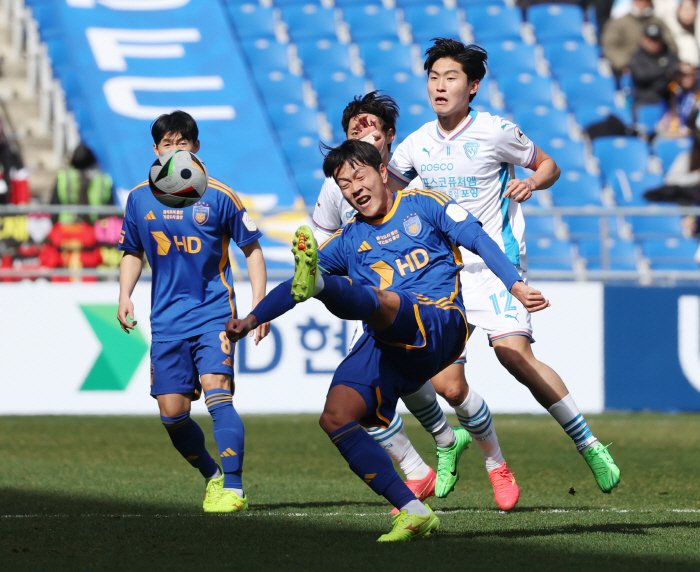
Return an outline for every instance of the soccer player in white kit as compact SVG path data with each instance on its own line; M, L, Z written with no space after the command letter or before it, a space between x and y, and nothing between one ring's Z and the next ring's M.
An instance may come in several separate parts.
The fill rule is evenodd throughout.
M520 204L531 197L533 190L549 188L561 173L555 162L523 133L518 126L503 118L471 109L470 105L485 74L486 53L481 47L439 37L427 52L424 68L428 73L427 89L437 120L424 125L401 143L393 155L388 168L394 191L401 189L416 176L422 177L422 188L440 191L450 196L482 222L484 230L501 246L527 283L527 259L524 238L525 223ZM534 357L531 347L533 341L530 317L521 304L506 293L495 276L479 257L463 250L462 290L470 331L479 326L486 332L500 362L514 377L528 388L536 399L560 423L588 464L601 491L608 493L619 484L620 472L607 450L594 436L558 374ZM438 392L451 392L460 399L462 394L467 399L463 365L456 363L431 380ZM514 164L530 169L535 172L525 180L514 179Z
M474 390L470 393L473 418L463 427L451 428L437 401L435 389L429 382L415 394L402 396L402 400L427 431L432 434L436 442L438 457L438 471L437 475L423 460L408 439L400 415L396 414L387 429L373 428L368 431L399 465L407 478L406 483L421 501L433 494L443 497L448 496L459 477L457 462L473 436L482 450L491 479L496 502L503 511L514 507L519 497L519 489L502 456L488 406ZM343 113L342 126L348 139L361 139L372 142L379 151L385 164L389 164L389 154L394 137L398 107L391 97L372 92L351 101ZM352 219L356 211L344 198L333 178L327 178L322 186L313 215L315 237L319 243L329 238ZM442 396L449 400L453 397L448 394ZM460 411L467 418L468 412ZM408 186L420 186L420 178L417 184Z

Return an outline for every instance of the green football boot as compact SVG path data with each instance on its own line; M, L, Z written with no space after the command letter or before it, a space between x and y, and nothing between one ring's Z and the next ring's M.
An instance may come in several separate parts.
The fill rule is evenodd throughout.
M302 225L297 229L293 243L292 251L295 261L295 271L292 286L291 293L296 302L302 302L313 296L317 280L317 244L312 232L308 226Z
M209 494L209 485L207 488L207 493L203 505L204 512L209 513L223 513L242 512L248 508L248 501L247 496L242 498L233 491L229 490L217 489L216 485L212 485L213 494Z
M619 485L620 478L620 470L607 450L610 445L604 446L599 442L584 451L583 456L590 468L601 491L608 494Z
M421 536L427 536L433 531L439 530L440 521L429 506L425 504L430 514L426 516L414 514L409 514L404 510L393 517L393 526L390 532L379 537L377 542L408 541Z
M222 468L217 464L221 476L216 478L210 478L206 479L206 485L204 505L205 511L208 504L211 504L213 498L219 495L223 489L224 478L224 474Z
M466 429L459 427L454 427L455 437L455 441L452 446L445 448L436 447L438 462L437 476L435 486L435 496L442 498L447 497L454 489L456 483L459 479L459 470L458 466L462 453L467 449L469 444L472 442L472 438Z

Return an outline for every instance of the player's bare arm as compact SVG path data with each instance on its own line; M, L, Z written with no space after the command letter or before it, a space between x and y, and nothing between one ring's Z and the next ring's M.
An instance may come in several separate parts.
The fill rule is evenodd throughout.
M555 161L540 148L536 146L536 157L533 166L535 172L529 177L523 180L517 179L513 179L508 182L504 196L521 203L529 199L534 191L549 188L557 181L561 173L560 168L556 165Z
M267 276L265 263L263 253L258 241L255 241L241 248L246 257L246 261L253 297L252 307L255 308L260 301L265 297ZM256 345L269 334L270 328L270 323L265 323L258 326L256 323L255 332L250 332L251 337L255 336L255 343Z
M138 322L134 320L134 308L130 297L141 274L143 259L143 253L139 253L125 252L120 265L119 284L120 282L120 293L117 317L123 331L128 334L134 329Z

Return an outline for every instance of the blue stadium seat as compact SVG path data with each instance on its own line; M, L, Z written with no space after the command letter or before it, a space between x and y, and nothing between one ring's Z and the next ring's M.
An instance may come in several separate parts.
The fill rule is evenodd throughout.
M341 107L341 112L355 96L366 94L365 78L351 75L345 72L338 71L333 73L320 72L311 76L312 84L317 93L319 105L325 109ZM336 123L334 119L329 118L334 125Z
M517 8L506 7L501 3L492 4L487 2L480 2L464 6L466 13L466 21L472 26L475 39L477 43L507 40L521 40L522 12Z
M297 42L298 55L302 61L304 70L307 75L312 75L322 72L344 71L350 74L351 70L351 62L350 53L347 45L341 44L335 40L323 39L308 40Z
M275 39L275 21L273 8L267 7L263 7L258 4L247 2L242 4L234 4L226 3L226 8L234 24L235 30L241 40L262 38Z
M527 253L528 267L533 269L562 270L573 270L573 259L571 253L571 244L567 241L562 241L547 239L531 240L527 245Z
M303 105L303 81L301 77L297 76L277 70L269 72L266 70L257 70L254 74L258 86L267 105L283 105L289 103Z
M586 171L586 155L585 148L583 143L564 138L557 137L549 140L537 141L537 145L553 158L559 167L565 172L569 170L580 171Z
M637 107L635 112L636 116L636 125L639 130L648 136L654 135L657 125L667 111L667 105L663 102L660 103L654 104L641 105Z
M458 0L457 4L460 8L464 8L464 9L475 6L481 6L485 3L484 0ZM505 7L507 3L506 0L488 0L488 5L497 5Z
M542 44L545 59L549 62L549 67L552 74L557 77L572 74L581 74L585 73L598 74L598 63L600 56L598 47L590 45L580 40L553 40Z
M700 265L694 260L694 256L698 250L699 244L697 240L681 239L672 239L668 240L653 240L642 242L642 253L650 262L653 270L700 270Z
M289 36L292 42L296 42L308 39L318 39L322 38L337 39L335 13L333 9L323 7L319 4L308 3L301 5L295 5L283 6L281 9L282 20L287 24Z
M401 72L412 73L413 59L410 47L402 44L395 40L383 39L385 40L369 40L358 43L359 52L364 64L366 73L372 77L379 77L383 75Z
M397 102L401 109L413 104L417 104L422 105L429 104L426 85L426 80L424 76L419 77L408 73L399 72L394 74L375 78L374 83L375 89L379 89L392 96Z
M569 139L568 122L568 115L566 111L547 106L541 105L534 108L527 106L514 106L512 110L514 122L522 129L525 134L537 143L540 139L533 138L530 134L533 133L546 134L548 139L557 137Z
M393 8L386 8L379 2L362 5L355 5L343 7L343 19L349 25L351 36L354 42L360 42L370 40L378 40L385 39L398 41L398 28L396 10Z
M522 73L537 74L535 50L533 46L528 45L521 41L506 40L498 42L484 42L480 45L488 52L488 70L490 75L496 78L507 75L516 76Z
M404 7L404 18L406 22L410 24L414 41L423 41L438 37L459 36L459 20L457 12L454 8L450 9L446 8L442 3L426 3L421 3Z
M551 194L554 206L561 207L586 206L590 205L595 206L602 206L602 188L598 178L585 172L577 171L565 171L558 181L551 187Z
M663 168L666 173L679 154L691 151L693 144L693 137L688 137L672 138L656 137L652 144L652 153L662 161Z
M630 173L629 175L621 169L617 169L610 177L608 181L614 194L616 202L619 206L648 206L650 203L643 196L646 191L663 185L663 177L660 175L637 172Z
M627 108L619 108L612 104L602 104L595 103L591 104L579 104L574 110L574 115L578 124L585 129L591 125L607 119L610 115L614 115L626 125L630 126L634 123L631 110Z
M421 104L414 103L405 108L401 108L400 113L400 117L397 123L397 131L402 140L425 124L435 120L436 116L429 103Z
M594 239L601 239L601 220L606 220L607 224L607 236L614 238L619 236L617 219L613 217L582 216L566 215L568 216L562 216L562 220L568 228L569 237L573 240Z
M682 237L681 217L676 215L663 215L659 216L632 216L628 217L635 239L642 240L651 240L678 237Z
M568 105L575 109L581 105L606 105L611 107L615 106L615 85L613 77L605 77L589 73L580 74L576 73L561 76L559 82L562 90L566 96Z
M533 240L540 238L554 238L556 233L556 228L554 218L551 216L530 216L526 218L525 233L525 237L526 241Z
M632 136L604 136L595 138L592 143L593 153L598 159L601 172L610 181L616 169L621 169L628 173L639 172L646 173L649 156L647 144L640 139Z
M281 139L288 137L295 139L304 136L315 138L319 138L319 129L318 114L317 110L293 104L289 104L282 106L268 106L268 110L271 120Z
M612 270L620 270L637 271L637 261L636 246L634 242L625 241L613 239L608 239L607 244L607 269ZM603 269L603 252L601 240L585 240L578 243L578 248L579 254L585 261L587 270L599 270Z
M533 107L539 105L552 106L552 80L527 73L523 73L518 75L502 76L497 80L499 91L503 94L506 106L515 105L528 105Z
M289 65L288 46L285 44L280 44L275 41L264 38L260 38L255 40L245 40L241 42L242 49L250 64L253 69L270 71L277 70L285 72L289 72Z
M527 19L535 29L535 34L539 43L556 39L582 39L582 29L584 21L584 12L581 7L569 4L543 4L529 7L526 14Z
M318 139L311 136L302 136L297 138L288 137L280 139L281 145L292 171L300 193L307 205L314 205L324 179L322 169L323 157L318 146Z

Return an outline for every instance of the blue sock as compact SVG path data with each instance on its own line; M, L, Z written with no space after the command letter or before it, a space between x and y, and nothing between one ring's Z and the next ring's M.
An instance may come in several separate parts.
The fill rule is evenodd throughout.
M348 278L323 274L323 290L314 296L323 303L331 313L343 320L365 320L378 311L380 304L375 290L371 287L352 284Z
M242 420L234 408L232 402L232 392L224 389L213 389L205 393L205 402L213 420L213 432L220 454L224 477L224 488L242 489L242 472L244 453L244 428Z
M189 412L175 417L160 416L163 424L167 430L173 444L178 451L191 465L198 469L205 478L209 478L217 472L218 468L214 460L205 448L205 440L204 435L200 427L190 417Z
M349 465L352 471L356 474L376 493L383 496L395 507L401 508L413 500L417 500L414 494L405 484L396 472L389 457L380 445L376 443L370 435L363 430L357 422L351 422L329 434L329 436Z

